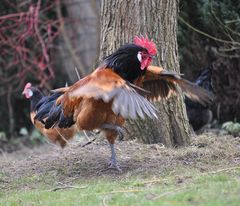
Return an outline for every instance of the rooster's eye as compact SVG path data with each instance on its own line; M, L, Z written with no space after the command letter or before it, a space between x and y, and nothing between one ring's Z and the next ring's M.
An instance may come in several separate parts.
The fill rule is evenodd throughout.
M137 57L140 63L141 61L142 63L142 53L140 52L138 52Z

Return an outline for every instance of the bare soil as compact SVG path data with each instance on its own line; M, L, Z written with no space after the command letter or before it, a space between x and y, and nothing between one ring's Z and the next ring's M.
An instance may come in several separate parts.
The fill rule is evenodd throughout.
M240 166L240 139L229 135L221 136L211 133L205 133L192 140L191 146L178 148L167 148L160 144L145 145L134 141L122 141L116 143L117 158L123 169L122 173L112 170L106 170L110 155L110 149L105 139L100 138L93 143L85 147L81 147L82 143L73 142L63 150L54 145L48 144L32 149L26 148L10 154L6 153L1 154L0 159L0 189L8 190L26 187L31 188L37 187L37 184L32 186L32 178L42 181L45 177L47 183L52 184L52 182L71 183L77 179L81 180L90 179L98 177L117 178L124 179L130 176L156 176L163 175L170 172L176 172L181 169L190 167L202 172L207 172L232 167ZM46 178L50 176L50 180ZM27 179L30 181L22 181Z

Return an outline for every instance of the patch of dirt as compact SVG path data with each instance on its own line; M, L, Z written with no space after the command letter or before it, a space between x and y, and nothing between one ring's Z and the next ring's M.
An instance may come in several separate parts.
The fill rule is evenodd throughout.
M100 138L93 143L84 147L79 146L76 142L72 143L63 150L53 145L47 144L38 148L30 149L26 148L11 154L3 153L0 157L0 188L6 189L19 188L23 186L28 187L28 183L19 181L24 178L51 176L55 182L69 183L77 179L87 179L101 177L119 178L124 179L130 176L145 176L153 175L160 176L170 172L177 172L180 168L190 167L202 172L206 172L214 170L218 168L223 168L235 166L240 166L240 139L229 136L217 136L216 134L206 133L193 140L191 146L179 148L166 148L160 144L145 145L134 141L124 141L116 143L116 151L118 160L122 167L123 173L111 170L105 170L110 157L110 149L106 141Z

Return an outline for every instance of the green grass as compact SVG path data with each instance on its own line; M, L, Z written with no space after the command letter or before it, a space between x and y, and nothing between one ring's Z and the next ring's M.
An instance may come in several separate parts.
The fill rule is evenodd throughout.
M121 178L121 176L114 179L113 177L109 178L99 177L99 179L79 180L74 181L75 188L54 191L50 191L50 184L47 184L47 177L33 178L29 177L24 181L28 181L28 185L25 189L18 190L12 189L0 192L0 206L36 206L40 205L49 206L55 206L92 205L112 205L116 206L135 205L140 205L148 206L155 205L162 206L160 205L172 206L203 205L216 206L225 205L238 206L240 201L240 170L235 168L223 171L219 171L215 174L203 173L191 169L182 171L177 170L164 176L154 177L140 177ZM41 182L41 178L44 178L45 184L41 183L39 186L36 182ZM29 187L34 182L36 189ZM76 187L82 187L87 186L81 189Z

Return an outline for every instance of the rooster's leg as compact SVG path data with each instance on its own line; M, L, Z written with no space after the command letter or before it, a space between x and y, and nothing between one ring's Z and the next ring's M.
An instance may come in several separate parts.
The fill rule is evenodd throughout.
M124 129L122 127L112 124L103 124L102 127L102 129L106 129L111 130L117 133L119 137L119 138L121 141L124 137Z
M114 146L114 142L116 138L116 133L118 134L120 138L123 138L124 132L124 130L119 126L112 124L103 124L102 127L102 129L104 129L108 131L110 131L106 133L106 135L108 140L110 144L111 153L111 157L109 166L109 170L111 167L111 169L113 168L119 171L120 172L122 172L121 168L116 159L116 155Z
M111 159L109 165L109 167L107 168L112 169L112 168L118 170L120 172L122 172L122 169L121 169L119 164L118 163L116 159L116 155L115 151L114 144L111 144L110 142L111 154Z

